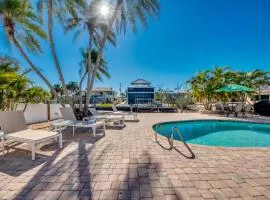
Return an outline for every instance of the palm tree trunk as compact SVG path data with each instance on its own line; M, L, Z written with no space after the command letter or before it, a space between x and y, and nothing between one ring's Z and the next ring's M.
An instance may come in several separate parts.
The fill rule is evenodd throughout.
M109 20L108 27L107 27L105 32L103 36L101 41L99 50L97 58L93 71L91 79L89 86L89 90L87 92L88 96L90 96L92 92L93 87L97 72L100 65L101 58L102 58L105 45L108 37L112 29L114 21L115 21L117 14L118 10L119 10L121 5L123 1L124 0L117 0L117 3L115 7L114 12L111 19Z
M82 77L79 84L79 102L80 100L79 105L79 110L82 111L82 107L83 109L82 104L82 85L85 78L86 78L87 72L85 72Z
M68 91L66 87L65 81L64 78L59 61L59 60L56 53L54 41L53 34L52 35L53 23L52 17L53 13L52 11L53 9L53 4L52 0L48 0L48 29L49 41L52 54L59 77L59 79L62 85L63 89L63 91L68 101L68 102L73 109L73 104L69 96Z
M21 54L36 74L45 82L52 92L53 94L57 99L64 108L65 106L62 101L61 99L51 84L46 78L38 69L31 61L19 43L14 36L12 39L15 45L18 49Z
M93 34L90 26L88 27L89 35L89 49L88 53L87 68L87 86L86 99L84 111L84 115L87 116L88 112L88 108L90 99L90 93L91 95L90 90L91 77L92 65L92 61L91 57L92 43L93 35L91 34ZM94 78L93 76L92 79Z
M24 113L26 110L28 105L28 101L27 103L25 103L23 111Z

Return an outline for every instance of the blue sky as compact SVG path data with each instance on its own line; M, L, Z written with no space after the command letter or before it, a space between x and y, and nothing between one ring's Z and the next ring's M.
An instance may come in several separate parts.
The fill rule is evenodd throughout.
M165 88L173 89L178 84L182 84L197 72L204 69L211 68L216 65L221 66L229 65L233 70L243 70L247 71L255 69L262 69L270 71L270 0L195 0L161 0L161 12L158 20L150 20L146 30L140 29L136 35L129 32L125 35L119 35L116 48L108 46L105 53L111 78L101 83L96 82L96 86L110 86L118 90L121 81L124 90L133 79L142 78L151 81L154 86L163 84ZM79 81L78 68L78 64L80 57L79 48L87 44L87 35L84 35L78 42L72 42L72 34L64 34L60 26L55 26L54 33L56 41L57 50L64 73L67 82L72 80ZM50 53L48 43L42 42L44 53L39 56L31 56L32 60L53 83L57 83L58 79ZM28 66L20 57L15 49L8 50L6 47L0 44L0 50L1 54L8 54L18 58L24 66ZM32 72L29 76L34 80L37 85L45 86L41 80Z

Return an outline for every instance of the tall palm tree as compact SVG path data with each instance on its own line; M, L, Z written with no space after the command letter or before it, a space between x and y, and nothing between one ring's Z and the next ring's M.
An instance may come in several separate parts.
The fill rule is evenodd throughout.
M63 95L63 89L61 85L62 84L55 84L53 85L54 89L60 97ZM56 97L55 96L55 98L56 98Z
M80 66L79 74L80 74L81 79L79 85L79 94L80 106L80 110L82 110L82 85L87 75L89 74L88 71L90 68L90 74L92 74L93 68L97 60L98 55L98 51L94 49L91 50L91 53L88 52L90 51L89 48L85 48L80 50L81 51L82 59L79 64ZM110 74L109 74L107 66L107 63L103 58L100 63L100 66L96 76L96 80L102 81L103 80L103 76L107 78L110 78ZM92 66L89 67L89 62L88 56L91 54Z
M191 84L192 93L195 98L200 102L203 102L206 108L208 106L208 102L209 82L211 75L210 71L208 70L206 70L202 72L198 72L196 76L192 77L191 80L187 81L187 83Z
M130 25L133 31L136 31L136 21L139 19L145 27L147 20L147 15L152 16L157 16L159 9L159 0L116 0L111 2L115 4L112 12L112 16L109 16L108 21L106 18L107 24L103 36L99 43L99 51L96 64L95 65L93 71L91 80L88 86L87 95L90 97L93 88L95 77L97 73L103 53L105 46L108 37L112 31L114 25L119 32L125 32L127 25ZM106 1L99 1L102 3L106 3Z
M40 53L42 52L40 44L36 37L38 37L42 39L46 39L46 34L42 30L40 26L41 21L36 15L29 1L27 0L2 0L0 3L0 15L3 20L3 26L7 36L7 40L11 43L15 45L15 46L33 70L47 85L51 89L52 93L56 96L59 102L64 106L64 105L51 84L45 76L41 72L33 63L28 56L22 45L23 44L26 48L32 52L36 53Z
M77 18L77 10L85 6L85 4L84 0L60 0L62 1L56 0L39 0L38 3L38 7L41 12L42 13L44 5L46 5L47 11L47 18L48 32L50 47L55 65L58 73L59 79L62 85L63 89L63 91L71 107L73 105L70 98L62 71L60 63L56 52L54 39L53 34L53 17L58 18L61 22L67 15L71 15L75 18Z
M78 94L79 88L79 87L77 83L78 82L72 81L68 83L67 86L68 91L70 95L71 97L72 95L72 101L74 104L74 99L77 92Z
M92 65L92 56L90 56L91 51L94 45L99 48L99 45L102 38L102 34L103 34L105 30L107 25L101 17L100 18L99 8L102 2L101 0L94 0L87 6L86 6L83 12L80 17L73 17L67 20L66 23L66 31L75 30L75 40L83 31L87 31L89 36L89 43L88 47L89 51L88 50L89 55L87 56L88 60L87 62L88 62L87 66L88 68L87 73L85 76L87 75L87 87L86 98L85 111L87 114L87 109L89 104L90 98L90 88L89 86L91 81L92 73L91 67ZM110 30L106 36L107 39L114 45L115 45L115 34Z

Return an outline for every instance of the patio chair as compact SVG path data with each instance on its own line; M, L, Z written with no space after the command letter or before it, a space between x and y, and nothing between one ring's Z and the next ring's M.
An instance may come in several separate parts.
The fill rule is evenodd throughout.
M61 113L64 120L64 125L63 122L56 123L52 123L52 125L56 128L65 126L69 126L73 128L73 137L75 134L75 128L79 127L82 128L90 128L93 130L93 134L94 138L96 134L96 130L98 127L102 127L105 132L105 123L101 121L98 121L100 122L86 120L82 121L78 121L72 109L73 108L60 108Z
M243 104L237 104L234 111L234 115L237 119L239 112L240 114L243 110Z
M105 122L106 123L113 122L118 125L116 126L123 127L125 125L124 122L124 116L122 115L105 114L97 114L99 113L98 111L97 113L95 108L91 108L89 109L92 115L93 116L88 117L84 117L83 119L84 121L91 120L96 120L100 121L101 120Z
M247 114L246 116L247 113L251 113L253 108L253 106L249 104L248 105L247 104L243 110L242 114L242 118L243 117L247 118ZM253 118L253 113L252 116Z
M116 115L129 116L133 116L135 122L136 119L137 121L137 113L134 113L132 110L132 106L130 112L128 112L118 111L116 106L114 104L112 105L113 113L111 114Z
M97 108L92 107L90 108L89 109L92 115L100 115L111 114L114 112L110 111L99 111L95 109Z
M59 145L61 149L62 147L62 134L54 131L36 130L28 129L24 116L23 112L19 111L13 111L9 112L5 111L6 112L0 112L0 124L1 130L4 134L1 138L2 144L4 147L4 140L9 140L17 142L27 143L31 146L32 156L32 160L35 160L36 146L37 144L51 139L55 139L55 140L59 139Z

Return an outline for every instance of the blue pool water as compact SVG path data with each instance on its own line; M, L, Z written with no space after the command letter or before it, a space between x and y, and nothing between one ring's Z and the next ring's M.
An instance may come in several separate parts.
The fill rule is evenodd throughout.
M211 120L196 120L192 121L185 121L177 122L161 123L162 127L154 124L153 129L159 133L159 134L164 135L162 128L169 134L169 137L173 126L178 127L185 141L189 143L212 146L237 147L270 147L270 124L265 124L245 122L233 121ZM176 132L173 139L180 140Z

